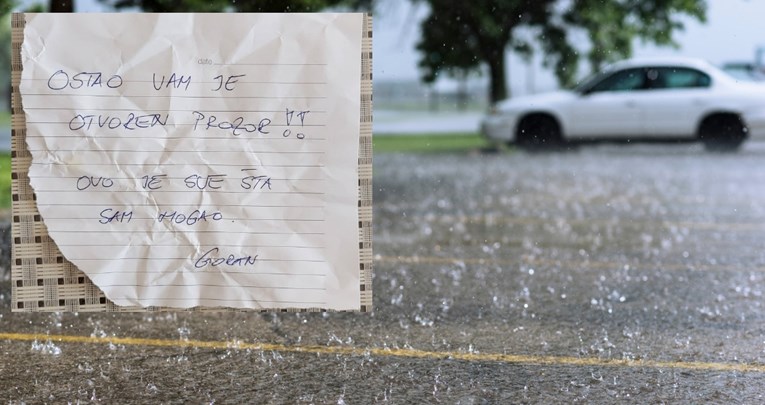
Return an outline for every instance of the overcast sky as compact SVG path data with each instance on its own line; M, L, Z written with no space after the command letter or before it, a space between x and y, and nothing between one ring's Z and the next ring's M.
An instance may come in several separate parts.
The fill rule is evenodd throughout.
M680 46L679 54L702 58L714 63L719 64L730 61L753 61L757 46L765 46L765 0L708 0L709 7L707 24L699 23L693 20L687 21L685 32L678 32L675 37ZM417 61L418 55L414 49L419 33L419 23L427 13L427 8L423 5L413 5L409 0L387 0L380 3L374 19L374 64L375 80L397 80L414 79L418 78ZM531 72L517 57L510 55L511 86L516 94L550 89L556 85L550 72L540 72L539 66ZM678 54L678 50L639 45L634 56L650 56Z

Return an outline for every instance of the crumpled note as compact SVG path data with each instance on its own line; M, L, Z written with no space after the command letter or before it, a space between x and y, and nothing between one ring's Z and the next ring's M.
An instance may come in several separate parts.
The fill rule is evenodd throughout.
M20 87L27 124L27 142L34 159L28 173L45 226L65 258L75 264L117 305L192 307L359 309L357 176L360 97L361 14L28 14L22 51L23 70Z

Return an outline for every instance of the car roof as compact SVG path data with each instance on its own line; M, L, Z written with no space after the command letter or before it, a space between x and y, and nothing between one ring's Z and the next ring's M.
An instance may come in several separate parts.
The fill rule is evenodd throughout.
M609 67L616 68L651 66L684 66L707 70L714 66L702 59L687 57L673 56L671 57L644 57L628 59L614 63Z

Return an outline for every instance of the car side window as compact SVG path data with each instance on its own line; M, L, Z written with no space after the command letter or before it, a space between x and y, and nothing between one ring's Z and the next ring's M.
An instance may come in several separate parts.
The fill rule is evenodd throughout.
M642 69L633 69L635 68L618 71L607 77L592 87L589 92L605 92L628 91L640 90L644 88L645 80L645 75Z
M711 78L706 74L694 69L678 67L679 68L671 67L667 68L662 68L660 74L663 78L664 88L670 89L693 88L705 88L711 86Z

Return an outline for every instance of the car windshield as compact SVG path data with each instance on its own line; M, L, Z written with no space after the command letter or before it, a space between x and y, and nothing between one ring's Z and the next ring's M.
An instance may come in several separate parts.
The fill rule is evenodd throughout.
M584 94L588 92L595 86L599 83L606 77L612 73L612 69L606 69L598 72L594 73L587 77L576 85L573 90L580 94Z

